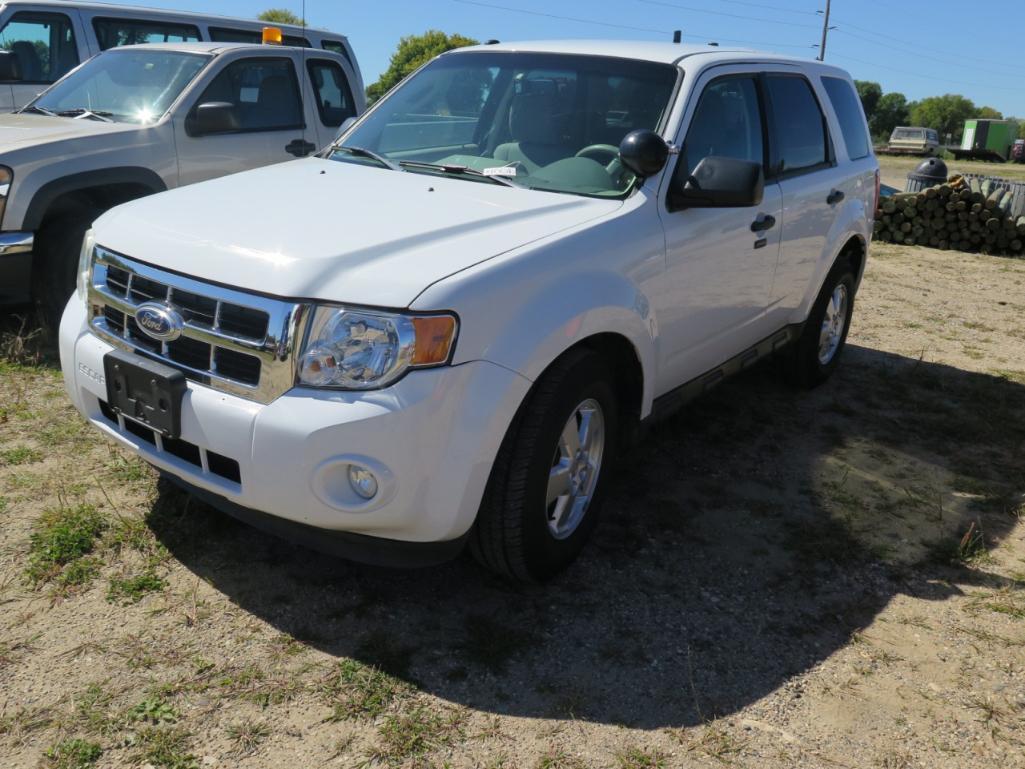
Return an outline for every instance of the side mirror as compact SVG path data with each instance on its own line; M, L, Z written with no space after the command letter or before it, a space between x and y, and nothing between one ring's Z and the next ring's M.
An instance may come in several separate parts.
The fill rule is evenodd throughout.
M191 136L198 136L236 131L240 129L240 123L233 104L226 102L207 102L198 105L189 116L186 122L186 131Z
M16 82L22 80L22 75L20 63L17 57L13 52L6 50L0 50L0 81L5 82Z
M761 163L719 156L708 156L701 160L690 176L683 179L681 184L675 184L672 194L673 207L678 209L688 207L754 207L762 202L764 190L764 173Z
M669 158L669 147L663 138L651 130L645 129L638 129L627 134L620 143L619 150L619 156L621 161L626 168L641 178L646 178L656 174L662 170Z

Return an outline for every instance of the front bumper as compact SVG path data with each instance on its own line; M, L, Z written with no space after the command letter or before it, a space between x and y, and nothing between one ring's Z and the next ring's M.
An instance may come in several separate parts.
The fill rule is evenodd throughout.
M295 388L266 406L190 382L182 404L182 443L198 451L142 439L131 423L112 421L104 405L103 356L114 348L88 331L84 303L73 297L65 311L60 330L60 351L66 386L73 403L93 425L181 483L199 490L227 512L254 511L309 527L404 542L439 543L460 540L473 525L494 458L511 420L531 385L528 379L500 366L484 361L413 372L388 389L359 393ZM353 462L370 468L379 477L380 491L369 503L355 497L347 483L347 468ZM237 462L237 471L224 472L224 461ZM344 554L359 560L358 546Z
M20 304L27 301L30 297L32 253L34 242L34 233L16 232L0 232L0 305Z

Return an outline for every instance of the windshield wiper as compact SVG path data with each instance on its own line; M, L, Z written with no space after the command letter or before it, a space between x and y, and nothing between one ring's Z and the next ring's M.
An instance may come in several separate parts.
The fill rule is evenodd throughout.
M95 111L85 108L64 109L54 114L64 117L83 118L87 118L99 120L103 122L114 122L111 118L114 113L103 111Z
M333 149L337 151L343 151L358 157L362 157L370 159L391 170L400 171L402 170L399 165L388 159L366 148L354 146L336 145Z
M442 172L453 175L468 175L488 180L506 186L517 188L522 187L508 177L497 175L491 175L465 165L453 164L443 164L420 161L400 161L399 165L404 168L422 169Z
M50 116L57 116L56 113L48 109L35 105L28 105L17 111L20 113L31 112Z

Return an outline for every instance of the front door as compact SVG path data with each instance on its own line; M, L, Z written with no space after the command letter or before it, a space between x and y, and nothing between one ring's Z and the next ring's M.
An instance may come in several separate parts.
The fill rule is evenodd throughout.
M660 390L665 391L707 372L767 336L772 330L765 325L765 314L779 255L781 206L779 186L767 183L761 205L751 208L694 208L672 211L666 206L663 210L667 247L667 272L659 312L664 354ZM671 184L682 184L702 159L711 155L767 163L760 83L756 73L740 71L738 67L723 67L706 74L694 92L700 94L686 129Z
M184 185L289 160L312 153L316 148L316 133L308 137L295 67L291 57L243 58L225 64L175 122L175 131L179 160L180 183ZM230 104L233 117L231 127L221 127L215 132L205 132L192 120L199 105L213 102Z

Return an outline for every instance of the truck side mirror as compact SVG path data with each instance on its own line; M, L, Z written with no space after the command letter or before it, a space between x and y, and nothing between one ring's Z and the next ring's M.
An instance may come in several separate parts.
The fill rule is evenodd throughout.
M619 147L619 157L624 166L639 177L646 178L658 173L666 164L669 154L669 148L664 139L653 131L646 129L637 129L627 134L622 140Z
M22 75L20 63L17 57L13 52L6 50L0 50L0 82L17 82L22 80Z
M720 156L709 156L702 159L692 173L673 184L671 194L672 208L747 207L757 206L762 202L764 190L764 172L761 163Z
M196 106L186 121L186 133L191 136L200 136L213 134L234 132L240 130L240 123L233 104L226 102L206 102Z

